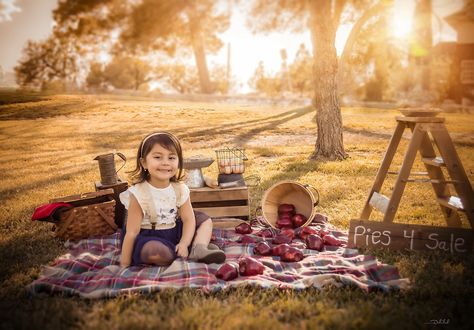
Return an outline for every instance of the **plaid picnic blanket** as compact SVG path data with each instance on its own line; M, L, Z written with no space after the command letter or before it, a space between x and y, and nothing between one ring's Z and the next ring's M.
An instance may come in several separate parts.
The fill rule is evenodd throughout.
M123 269L119 268L120 248L120 232L102 238L82 240L76 243L66 243L70 252L59 257L50 266L44 266L38 279L27 286L30 295L49 294L78 295L85 298L93 298L114 297L122 294L137 293L151 293L166 288L195 288L208 292L239 286L246 285L268 288L301 289L312 287L322 288L328 285L342 286L347 285L355 286L367 291L380 290L385 291L403 289L409 285L408 279L401 278L395 266L380 263L374 256L362 255L355 249L346 248L344 243L341 247L326 246L322 252L308 249L303 250L305 258L299 262L281 262L277 256L261 256L253 254L254 243L247 244L239 243L241 236L232 229L213 229L213 242L221 247L226 254L227 261L235 261L244 256L251 256L261 261L265 267L264 274L255 276L240 276L231 281L224 281L216 278L215 274L220 265L191 262L178 258L169 267L145 266L136 266ZM326 228L335 236L347 244L347 234L326 224ZM272 240L251 234L256 240ZM254 228L255 233L261 228ZM298 239L293 241L298 245Z

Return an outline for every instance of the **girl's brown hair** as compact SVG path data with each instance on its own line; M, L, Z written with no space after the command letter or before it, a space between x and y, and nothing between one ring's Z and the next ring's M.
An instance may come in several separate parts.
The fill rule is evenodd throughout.
M141 163L140 159L145 158L152 149L155 144L159 144L163 147L170 151L176 152L179 161L178 166L178 173L170 179L170 181L177 182L182 179L183 173L183 158L181 145L177 137L168 132L157 132L148 135L143 139L138 148L136 163L136 168L130 172L133 184L140 183L150 178L149 172L144 169Z

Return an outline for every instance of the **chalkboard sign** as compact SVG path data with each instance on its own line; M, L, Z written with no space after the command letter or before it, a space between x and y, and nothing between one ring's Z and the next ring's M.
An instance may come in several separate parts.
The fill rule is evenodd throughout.
M405 249L408 250L421 250L444 251L450 253L473 253L474 230L469 229L415 225L390 223L361 220L351 220L350 225L348 241L348 247L384 247L397 250Z

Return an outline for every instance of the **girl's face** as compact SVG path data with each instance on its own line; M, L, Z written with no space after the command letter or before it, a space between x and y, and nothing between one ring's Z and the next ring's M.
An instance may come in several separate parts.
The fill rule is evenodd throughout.
M157 143L155 143L151 150L145 157L141 159L141 163L145 170L146 168L150 175L150 183L154 186L161 188L168 186L171 178L176 175L178 171L179 161L178 155L174 149L170 151L161 145Z

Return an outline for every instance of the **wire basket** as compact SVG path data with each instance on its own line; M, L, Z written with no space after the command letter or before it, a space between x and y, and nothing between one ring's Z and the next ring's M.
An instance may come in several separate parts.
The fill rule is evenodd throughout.
M237 174L244 173L245 169L244 161L248 159L245 154L244 149L240 148L228 148L218 149L220 150L215 150L217 159L217 163L219 172L219 174L233 174L231 173Z

